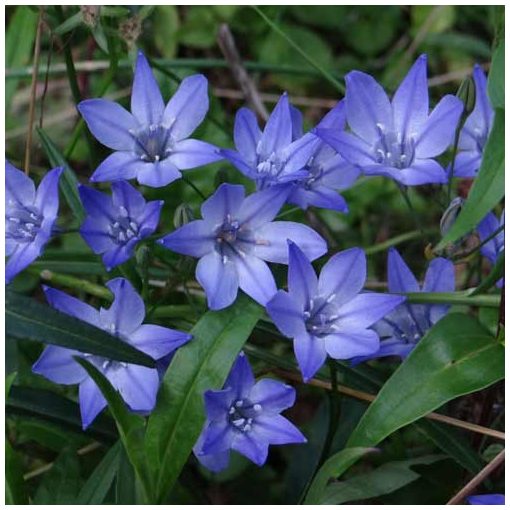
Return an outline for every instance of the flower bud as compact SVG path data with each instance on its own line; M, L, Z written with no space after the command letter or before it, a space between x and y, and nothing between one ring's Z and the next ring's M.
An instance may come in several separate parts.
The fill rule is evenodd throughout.
M451 202L441 218L440 223L440 231L443 238L450 229L457 218L461 210L464 203L464 199L460 197L455 197Z
M80 7L80 9L82 16L83 23L91 28L95 28L98 22L100 6L94 5L85 5Z
M175 228L179 228L184 225L194 220L194 216L192 210L188 204L184 203L178 205L175 211L173 221Z
M466 116L470 114L473 110L475 106L476 98L476 90L474 81L472 76L467 76L462 82L458 90L456 95L463 103L464 107L463 114Z

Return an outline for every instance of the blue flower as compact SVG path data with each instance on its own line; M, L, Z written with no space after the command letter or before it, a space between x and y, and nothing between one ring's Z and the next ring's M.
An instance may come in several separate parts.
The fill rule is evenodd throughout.
M256 301L264 305L276 292L276 285L272 274L265 261L288 264L287 239L291 239L300 246L312 261L327 252L326 243L313 229L301 224L284 221L272 221L284 203L290 190L288 187L275 186L255 193L245 198L243 185L222 184L210 198L203 203L201 210L203 219L191 222L164 237L159 242L173 251L199 258L195 276L205 290L209 307L213 309L225 308L235 301L239 287Z
M443 98L429 115L428 87L427 83L426 56L422 55L417 60L394 94L391 103L383 89L370 75L357 71L350 72L346 77L346 117L351 132L320 128L315 129L316 134L340 153L347 161L360 166L366 175L381 175L389 177L403 185L411 186L432 183L445 183L448 175L438 162L433 159L443 153L452 142L463 107L462 102L453 95L448 95Z
M294 351L305 382L311 379L324 363L328 354L333 359L350 359L354 357L372 354L379 348L379 338L376 332L368 328L405 300L404 297L373 293L360 293L366 279L366 258L363 250L355 247L336 254L325 264L318 279L308 257L294 244L289 242L289 251L288 292L281 290L267 303L267 312L281 332L294 341Z
M389 356L398 356L402 359L405 359L425 333L448 312L449 306L440 304L434 305L425 305L404 303L381 320L376 323L374 328L382 339L379 350L372 355L356 358L353 363L358 363L371 359ZM422 288L396 249L392 248L388 253L388 288L391 293L426 292L451 292L455 290L455 270L452 262L443 258L436 258L431 261L426 272Z
M32 263L40 254L52 235L57 217L59 203L58 184L63 168L56 168L48 172L41 181L37 191L31 179L21 171L6 161L5 165L6 207L5 213L6 227L6 254L9 258L6 265L5 272L6 284L10 282L15 276Z
M266 462L269 444L280 445L294 443L303 443L307 440L294 425L280 414L284 410L293 406L295 399L295 390L290 386L271 379L262 379L256 382L246 356L242 352L234 364L222 390L217 391L211 390L205 392L204 396L207 419L203 430L193 450L199 461L210 470L218 473L229 465L230 449L236 450L259 466Z
M262 189L278 184L287 184L297 179L307 178L308 172L303 169L315 151L319 141L314 135L309 134L299 137L296 141L295 124L293 118L298 110L290 106L287 95L285 92L281 97L270 116L263 131L259 128L255 114L247 108L241 108L236 115L234 129L234 141L237 151L227 149L221 150L221 154L242 172L246 176L255 181L258 189Z
M477 227L478 234L481 242L483 242L496 232L500 228L504 225L504 209L499 220L493 213L487 214ZM504 230L501 230L498 234L480 248L481 254L488 259L492 266L495 264L499 255L504 251ZM503 286L503 277L497 283L498 288Z
M118 104L104 99L93 99L82 101L78 108L93 135L103 144L116 151L100 164L90 179L95 182L110 181L136 178L140 184L155 187L162 187L181 177L181 170L190 169L222 159L217 149L208 143L188 138L204 118L209 106L207 91L207 79L202 75L195 75L185 78L174 95L165 106L156 80L143 53L139 52L136 65L131 100L131 114Z
M326 143L320 142L304 168L309 173L305 178L295 181L290 195L287 201L304 209L313 206L335 210L342 212L348 212L348 208L344 198L337 192L349 188L359 176L360 172L359 168L349 163ZM340 101L321 121L317 127L338 130L345 130L345 101ZM293 122L295 123L294 128L297 138L302 137L302 120L300 112L294 109Z
M158 369L138 365L110 360L95 355L87 354L57 346L48 346L33 366L33 371L58 384L79 384L79 398L83 429L86 429L107 404L105 399L99 389L81 366L75 361L74 356L81 356L95 365L118 391L131 410L144 413L150 412L154 408L159 384ZM98 310L60 291L47 287L43 288L47 299L51 306L60 311L107 331L157 360L161 359L193 338L189 334L156 325L142 324L145 316L145 309L143 301L126 279L117 278L109 281L107 285L114 295L114 300L110 308Z
M103 262L108 272L114 267L127 261L133 254L136 244L141 240L152 234L157 227L163 201L154 201L146 203L142 195L124 180L112 183L112 197L85 186L80 186L79 190L82 201L88 215L80 229L82 237L96 254L103 254Z
M468 496L467 499L468 503L472 505L505 505L505 494L486 494L484 495L478 495Z
M487 81L483 70L476 64L473 70L473 76L475 84L476 97L474 109L467 119L462 128L459 140L459 151L455 158L454 169L454 175L457 177L475 177L476 174L480 167L484 148L493 124L494 112L487 93Z

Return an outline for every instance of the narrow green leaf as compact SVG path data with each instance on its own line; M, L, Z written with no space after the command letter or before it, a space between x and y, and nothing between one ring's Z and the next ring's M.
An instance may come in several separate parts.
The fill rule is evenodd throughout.
M505 93L504 89L505 73L505 42L503 39L496 49L493 56L488 81L488 93L492 104L494 108L498 108L505 109Z
M137 490L135 472L130 462L124 447L121 448L119 463L115 484L115 504L120 505L131 505L137 502Z
M205 314L192 330L193 340L178 350L166 374L158 398L158 403L149 420L146 441L147 456L151 459L153 474L157 479L155 487L155 502L161 503L170 491L183 467L200 433L204 421L203 396L205 390L221 388L238 353L249 336L262 314L262 308L245 296L241 296L233 306L219 312L211 311Z
M6 400L9 395L11 388L12 385L17 375L17 372L13 372L6 376L5 387L5 396Z
M5 440L5 503L8 505L28 505L28 494L25 487L20 459L16 451L12 447L9 441Z
M445 455L429 455L408 460L388 462L368 473L356 476L342 482L335 482L326 487L322 494L320 495L318 503L326 505L337 505L352 501L360 501L385 495L393 492L418 479L421 475L411 469L412 466L419 465L428 465L447 458Z
M49 160L51 166L56 167L63 167L64 171L60 180L60 188L69 206L73 212L77 220L81 223L85 217L85 212L78 193L78 180L75 174L63 156L43 129L37 127L37 132L40 138L42 146Z
M150 367L155 367L155 362L152 358L133 347L129 344L92 325L63 313L36 300L7 290L6 295L6 334L14 338L34 340L104 357L108 359L128 362Z
M347 448L330 457L322 466L315 476L311 484L304 502L304 504L318 504L322 497L328 483L331 478L338 478L348 469L364 455L375 450L372 448Z
M102 504L116 476L119 467L120 455L122 449L122 445L119 440L106 454L97 466L81 489L74 504L86 505L87 504L93 504L97 505Z
M69 32L77 27L83 22L83 16L81 10L80 10L68 18L62 23L54 29L54 33L60 36L65 34Z
M37 24L38 14L34 12L27 6L18 6L9 22L5 38L5 68L19 67L28 63L31 59ZM12 103L12 97L17 89L18 79L13 79L5 83L5 104L8 108Z
M504 110L497 107L492 129L484 150L481 167L462 209L455 222L434 250L439 251L469 232L474 229L487 213L491 211L500 201L504 195L504 162L505 158L504 135L505 128L504 123Z
M146 457L143 448L143 442L145 425L145 421L143 417L129 411L126 406L120 395L113 387L107 378L91 363L84 359L79 357L75 357L76 361L84 368L99 388L108 403L109 409L117 425L121 441L125 448L130 461L133 466L138 477L144 488L146 497L150 497L152 492L150 486L150 481L148 477Z
M504 377L504 349L476 319L465 314L453 313L444 317L423 337L409 356L394 373L382 388L376 399L369 407L348 441L348 446L375 446L392 433L424 416L452 399L484 388L496 382Z

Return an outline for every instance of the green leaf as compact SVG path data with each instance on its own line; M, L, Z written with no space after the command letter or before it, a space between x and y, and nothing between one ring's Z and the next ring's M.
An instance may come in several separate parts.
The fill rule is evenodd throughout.
M499 44L494 53L488 80L488 93L492 104L494 108L499 108L504 109L505 107L504 89L505 67L505 51L504 40Z
M5 387L5 398L7 399L9 395L11 388L12 385L17 376L17 372L13 372L6 376Z
M130 463L124 447L121 448L119 463L115 484L115 503L118 505L124 504L125 505L131 505L137 501L136 480L134 469Z
M65 449L60 454L50 470L45 474L41 483L38 488L33 501L34 504L59 505L70 505L74 503L79 490L80 480L80 471L78 459L75 453L70 449Z
M81 10L80 10L68 18L62 23L54 29L54 33L61 36L69 32L79 26L83 21L83 16Z
M505 157L504 138L504 109L496 109L493 127L484 150L482 162L477 178L475 179L465 203L455 222L434 250L439 251L469 232L474 229L487 213L497 205L504 195L504 161Z
M504 349L476 319L465 314L451 313L443 318L423 337L409 356L394 373L380 391L376 399L369 407L348 441L348 446L375 446L392 433L424 416L452 399L484 388L496 382L504 377Z
M9 441L7 439L5 442L5 503L8 505L28 505L28 495L24 485L23 474L20 459L16 451L12 447Z
M120 455L123 446L119 440L106 454L97 466L81 489L74 503L82 505L91 504L97 505L102 504L116 476L119 467Z
M167 58L171 58L175 57L177 50L177 40L179 24L179 18L177 8L175 5L160 5L155 8L153 17L154 28L153 32L154 36L154 43L161 54L162 55Z
M322 497L328 483L331 478L338 478L348 469L364 455L375 450L372 448L347 448L330 457L322 466L315 476L311 484L304 502L304 504L318 504Z
M206 390L221 388L238 353L249 336L262 314L262 308L245 296L240 296L234 305L222 311L211 311L205 314L191 331L194 339L177 351L166 374L159 393L157 405L149 420L146 441L146 451L157 480L155 486L155 502L162 502L176 481L201 431L204 419L203 395Z
M18 68L29 63L31 58L37 25L38 14L26 6L19 6L14 13L7 28L5 43L5 64L6 68ZM12 97L16 91L19 79L12 79L5 82L5 104L8 108L12 103Z
M75 359L87 372L99 388L108 403L109 409L117 425L121 441L125 448L130 461L145 491L145 496L150 497L152 493L148 476L147 463L143 448L143 441L145 425L145 421L143 417L129 411L120 395L113 387L109 381L93 364L82 358L76 356Z
M128 362L150 367L155 367L155 361L149 356L116 337L99 328L38 302L34 299L6 290L6 334L14 338L34 340L104 357L108 359Z
M77 220L81 223L85 217L85 212L78 193L78 180L75 174L63 156L43 129L37 127L37 132L40 138L42 146L49 160L51 166L56 167L63 167L64 171L60 180L60 188L69 206L73 212Z
M409 460L388 462L368 473L352 477L343 482L335 482L326 487L324 491L320 495L318 503L326 505L337 505L352 501L360 501L385 495L393 492L418 479L421 475L411 469L411 466L432 464L447 457L444 455L428 455Z
M117 436L114 425L110 418L101 414L87 430L83 432L80 416L79 404L51 391L26 387L13 386L7 401L6 414L34 419L55 424L62 428L76 433L85 434L104 443L110 443L116 440Z

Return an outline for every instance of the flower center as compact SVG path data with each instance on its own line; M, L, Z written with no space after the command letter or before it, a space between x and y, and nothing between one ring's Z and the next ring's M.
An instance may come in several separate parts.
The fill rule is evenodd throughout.
M249 230L237 220L233 218L228 214L224 221L216 230L215 236L216 238L216 249L222 256L225 264L230 256L235 255L244 256L252 239L251 231Z
M121 206L120 209L120 214L108 227L109 234L115 243L120 245L124 244L133 238L138 236L139 232L139 225L129 217L127 210Z
M335 323L338 318L337 307L332 302L334 295L328 298L318 297L311 299L308 308L304 311L305 327L309 333L315 336L325 336L333 333L336 331L336 327Z
M6 235L18 242L24 243L28 243L33 241L41 227L42 222L44 218L35 207L27 207L16 204L9 204L8 210L6 212Z
M253 404L247 399L236 400L231 406L230 405L228 418L231 425L237 430L241 432L247 432L251 430L254 419L257 414L261 412L262 408L261 404Z
M152 124L133 134L136 143L135 150L143 161L152 162L156 162L163 160L169 156L173 149L173 142L170 135L170 129L160 124Z
M400 169L406 168L410 166L414 160L415 144L413 138L405 138L399 141L399 136L394 132L384 132L384 126L378 125L379 138L374 148L376 161L383 165Z

